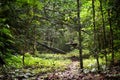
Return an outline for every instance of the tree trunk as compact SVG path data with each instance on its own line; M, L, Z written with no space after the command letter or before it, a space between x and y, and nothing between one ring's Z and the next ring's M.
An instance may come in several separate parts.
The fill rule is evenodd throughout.
M25 59L24 61L25 57L25 54L23 50L21 50L22 56L22 63L24 68L25 63Z
M99 58L97 48L97 35L95 22L95 9L94 0L92 0L92 4L93 16L93 22L94 34L94 54L96 58L96 59L98 70L100 70L99 62Z
M79 51L80 63L80 68L83 73L83 63L82 50L82 39L81 30L80 17L80 0L77 0L77 12L78 22L79 34Z
M35 25L33 31L34 35L33 33L34 37L33 35L34 38L33 47L33 54L37 53L36 52L36 27Z
M114 64L114 55L113 44L114 46L113 41L113 32L111 19L111 14L110 16L111 13L109 9L108 12L108 18L110 29L110 47L112 55L112 64Z
M24 62L25 57L25 53L23 53L22 62L24 67L25 64L25 60Z
M102 25L103 37L103 48L105 57L106 65L107 67L107 57L106 44L107 46L106 41L107 43L106 38L106 33L105 24L103 12L102 0L99 0L100 4L100 7L102 19Z
M35 54L37 50L36 45L36 25L34 25L33 28L33 39L34 37L33 42L33 54ZM34 20L35 12L35 6L36 6L34 2L33 5L34 3L33 10L33 18Z

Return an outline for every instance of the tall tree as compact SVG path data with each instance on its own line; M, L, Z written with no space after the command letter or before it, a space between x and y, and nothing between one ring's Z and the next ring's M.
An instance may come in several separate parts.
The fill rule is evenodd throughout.
M92 4L93 16L93 22L94 34L94 54L96 58L98 70L100 70L99 62L99 58L97 48L97 31L95 23L95 3L94 5L95 1L93 0L92 0Z
M103 39L102 37L103 41L103 50L105 57L106 63L106 67L107 65L107 54L106 50L107 46L106 36L106 32L105 23L103 11L103 0L99 0L100 5L100 9L102 18L102 27Z
M108 9L108 18L110 30L110 48L112 55L112 64L114 64L114 49L113 36L113 30L112 26L111 13L111 9Z
M79 54L80 58L79 56L80 60L80 67L82 70L83 72L83 63L82 50L82 39L81 30L82 28L80 20L80 0L77 0L77 13L78 23L79 35Z

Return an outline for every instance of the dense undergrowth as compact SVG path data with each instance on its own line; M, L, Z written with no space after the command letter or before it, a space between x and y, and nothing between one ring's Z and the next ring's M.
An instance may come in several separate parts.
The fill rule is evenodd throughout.
M7 65L8 67L13 68L32 68L32 70L34 73L38 73L42 72L40 73L50 72L56 70L64 70L66 67L66 65L70 64L71 61L63 56L65 56L66 55L54 54L45 54L47 53L41 54L36 55L38 56L33 56L28 53L26 53L25 56L25 61L24 59L25 65L22 64L22 56L20 55L14 56L14 55L12 56L11 54L11 57L6 59Z
M11 57L10 58L6 58L6 62L8 67L15 68L30 67L40 67L42 71L42 68L44 73L44 69L46 73L46 71L50 71L54 69L56 70L57 69L64 70L66 66L67 65L71 63L72 59L74 60L74 57L76 62L76 60L79 61L79 51L77 50L75 50L71 52L66 54L57 54L45 53L39 54L39 53L36 55L32 55L28 53L25 54L25 64L23 67L22 62L22 56L20 55L11 55ZM92 56L94 55L89 54L87 50L82 51L84 52L83 55L84 61L83 59L84 65L84 67L90 69L96 68L97 67L96 63L96 59ZM100 64L102 68L105 67L105 59L104 57L100 57L99 60ZM118 53L115 54L115 59L118 60L119 60L119 58L120 54ZM110 56L112 55L108 54L108 64L110 64L111 57ZM100 54L100 56L105 56L101 54ZM85 59L84 57L85 55Z
M25 65L23 65L22 61L22 57L24 56L20 55L11 55L7 58L6 58L5 62L6 60L6 64L2 69L1 67L2 71L1 69L1 75L2 73L5 74L3 73L7 74L6 73L13 76L14 78L22 76L26 77L27 76L28 78L28 74L30 76L34 76L38 74L43 74L56 72L63 71L67 69L68 65L72 63L72 61L79 61L79 51L77 50L75 50L71 52L66 54L59 54L45 53L39 54L39 53L35 55L32 55L28 53L25 54ZM92 56L94 55L88 54L90 53L86 50L84 50L83 57L84 69L84 73L87 73L91 71L92 72L96 72L97 70L97 66L96 59ZM105 61L105 59L102 54L99 55L102 57L99 57L100 67L101 70L104 71L106 70ZM119 58L120 54L118 53L115 54L115 59L118 60L119 60ZM110 64L110 60L111 60L110 56L112 55L108 54L108 64ZM79 68L79 63L78 66Z

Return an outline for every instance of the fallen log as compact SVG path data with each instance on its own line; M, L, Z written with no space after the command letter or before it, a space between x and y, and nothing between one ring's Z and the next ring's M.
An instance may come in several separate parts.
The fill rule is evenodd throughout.
M60 49L47 46L46 44L40 43L38 41L38 44L50 50L55 53L58 53L65 54L66 52Z

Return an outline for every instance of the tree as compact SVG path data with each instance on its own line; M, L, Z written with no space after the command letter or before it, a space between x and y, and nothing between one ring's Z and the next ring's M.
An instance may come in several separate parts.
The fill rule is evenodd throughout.
M97 48L98 47L97 44L98 44L97 41L97 31L95 23L95 9L94 0L92 0L92 4L93 16L93 22L94 34L94 54L96 58L98 70L100 70L99 62L99 58Z
M108 18L110 30L110 47L112 55L112 64L114 64L114 52L113 49L114 51L113 45L114 47L113 40L113 31L111 19L111 9L108 9ZM109 6L110 2L110 0L108 3Z
M79 32L79 38L78 36L79 40L79 52L80 58L79 56L80 60L80 67L82 70L83 72L83 64L82 51L82 39L81 30L82 28L80 22L80 0L77 0L77 12L78 24L77 22L79 31L78 34Z
M106 35L106 31L104 18L103 9L103 1L101 0L99 0L100 5L100 9L102 18L102 28L103 40L103 50L105 57L106 63L106 67L107 65L107 50L106 52L107 46Z

